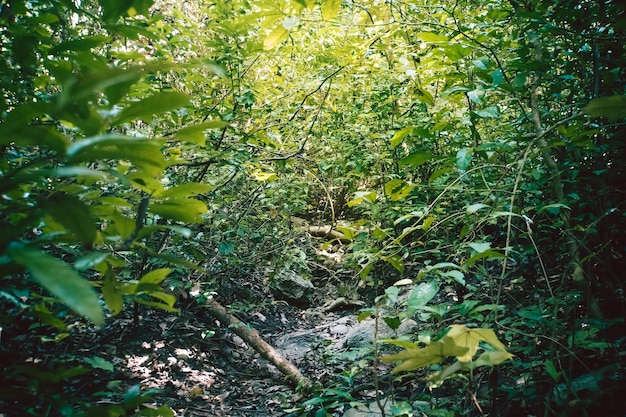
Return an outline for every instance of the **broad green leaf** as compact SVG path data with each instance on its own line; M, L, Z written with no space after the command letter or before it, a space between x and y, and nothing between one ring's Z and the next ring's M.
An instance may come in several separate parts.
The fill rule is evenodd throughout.
M407 310L407 317L412 317L419 309L427 304L435 297L439 290L439 284L433 281L421 283L414 288L406 302Z
M478 260L483 259L503 259L507 256L499 252L492 249L490 249L476 254L471 257L463 264L463 268L466 270L472 267Z
M85 271L92 268L97 265L104 261L109 255L109 253L103 252L95 252L82 256L74 262L74 268L79 271Z
M385 194L389 197L391 201L398 201L403 199L410 194L413 188L413 185L408 185L405 181L397 179L393 179L385 184Z
M393 137L391 139L391 148L393 149L397 147L403 141L404 137L411 133L414 129L416 127L412 126L408 126L395 133Z
M466 283L464 278L465 276L463 272L458 270L449 270L451 271L439 272L439 273L442 277L451 278L455 281L462 285L465 285Z
M332 19L340 13L341 9L341 0L323 0L321 6L321 10L323 19L328 20Z
M56 55L60 52L66 52L87 51L111 41L110 37L102 35L95 35L91 36L88 36L63 42L54 47L50 49L48 53L52 55Z
M449 357L457 357L465 355L468 350L468 347L456 345L454 340L445 336L441 341L434 342L424 348L416 349L410 349L391 355L383 356L382 361L387 362L404 361L392 370L392 375L404 371L411 371L440 362Z
M489 208L491 207L486 204L481 203L477 203L466 207L466 213L468 214L472 214L476 213L479 210L485 208Z
M405 268L404 264L401 257L397 255L392 255L394 256L386 256L382 258L383 260L393 266L398 272L403 273ZM396 288L397 290L397 287L389 287L392 288Z
M478 253L481 253L486 251L490 249L491 247L491 242L470 242L469 245L472 250Z
M279 178L278 177L275 173L271 172L266 172L259 170L255 170L251 175L255 180L263 182L270 182L275 180Z
M235 247L234 243L227 241L222 242L218 243L217 247L220 254L224 256L233 253Z
M103 280L102 285L102 291L103 297L112 315L115 316L121 312L123 308L123 298L121 290L121 285L115 277L111 271L107 271Z
M191 97L185 94L177 92L158 92L138 102L133 103L124 109L112 124L118 125L128 121L137 120L142 120L148 123L152 121L154 116L189 105Z
M499 69L497 69L493 71L491 75L492 77L492 84L495 88L496 87L500 86L503 80L503 72Z
M465 172L470 165L472 160L473 150L472 148L462 148L457 152L456 157L456 166L461 172Z
M113 372L114 368L112 363L100 357L96 356L92 357L88 357L84 358L84 361L95 369L101 369L107 371Z
M110 88L121 85L131 85L139 80L141 72L138 68L125 69L117 68L108 68L91 72L85 76L76 80L73 78L68 79L65 87L61 93L57 98L57 104L58 108L65 108L73 103L81 103L86 98L91 96L97 91L104 91Z
M209 129L221 129L230 125L228 124L230 123L219 120L210 121L190 126L178 130L174 135L178 140L184 141L198 145L204 147L206 143L206 138L204 132Z
M68 145L67 139L54 128L47 126L26 124L14 127L6 125L0 124L0 145L7 145L11 144L19 146L42 146L53 150L60 153L64 152Z
M614 121L626 117L626 95L618 95L614 96L596 98L590 101L582 110L583 113L593 117L607 117L609 121Z
M500 117L499 109L495 106L491 106L485 108L481 110L475 110L474 113L478 116L482 118L496 118Z
M92 217L89 210L81 200L73 196L58 194L50 197L42 202L41 206L45 213L51 216L65 227L75 234L83 243L90 244L95 240L97 227L95 221Z
M159 284L171 273L171 269L167 268L159 268L161 269L156 269L145 274L142 277L139 281L140 284L144 283L153 284Z
M215 186L209 184L193 182L189 182L184 184L173 187L156 194L155 196L161 198L168 198L189 197L196 196L200 194L205 194L214 190L215 190Z
M407 349L417 349L419 348L419 344L417 343L404 340L390 339L382 339L381 342L398 346Z
M160 175L165 167L166 162L158 146L158 141L150 140L142 138L135 138L113 135L103 135L84 139L69 146L66 153L72 163L83 162L92 162L111 159L116 160L128 160L151 175Z
M354 193L354 198L351 200L347 202L348 207L352 207L361 203L366 202L364 201L372 202L376 201L377 197L377 193L374 191L360 191Z
M439 158L437 156L431 153L427 152L416 152L410 154L399 161L399 166L402 167L406 165L410 165L411 167L416 168L431 160Z
M202 202L198 200L186 198L172 198L160 203L155 203L150 206L150 212L158 215L162 217L177 221L188 223L198 223L202 221L202 215L208 212L207 206Z
M263 50L270 50L279 45L287 38L289 31L281 24L275 28L265 39L263 43Z
M89 282L63 262L36 249L29 248L18 244L11 244L6 251L14 262L25 267L32 277L52 294L57 297L66 305L80 315L99 325L104 324L104 316L95 291Z

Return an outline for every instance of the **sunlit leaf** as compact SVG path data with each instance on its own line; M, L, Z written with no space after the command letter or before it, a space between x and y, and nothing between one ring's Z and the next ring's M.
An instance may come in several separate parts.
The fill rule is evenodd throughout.
M96 324L100 325L104 323L104 315L95 292L89 281L85 279L63 262L36 249L29 248L18 244L8 246L7 253L14 262L25 267L32 277L36 281L78 314L87 318Z
M263 50L270 50L279 45L287 38L289 31L281 24L275 28L265 39L263 43Z
M398 146L403 141L404 137L410 134L414 130L414 126L408 126L395 133L393 137L391 139L391 147L392 149Z
M172 198L160 203L155 203L150 206L150 212L166 218L187 223L198 223L202 221L202 215L208 212L207 206L202 202L198 200L186 198Z
M102 135L81 140L69 146L67 150L67 155L71 162L91 162L101 160L128 160L148 173L152 175L160 175L167 164L158 146L159 142L141 138L135 138L113 135Z
M439 284L434 281L430 281L421 283L414 288L406 302L407 308L407 316L412 317L419 309L427 304L435 297L439 290Z
M140 284L144 283L159 284L171 273L171 269L167 268L159 268L161 269L156 269L147 273L143 275L139 281Z
M340 13L341 9L341 0L323 0L321 4L321 10L323 19L328 20L332 19Z
M399 166L402 167L408 165L414 168L416 168L431 160L439 158L437 156L431 153L427 152L416 152L410 154L399 161Z
M431 32L419 32L414 35L414 36L419 39L420 39L424 42L429 43L446 43L450 40L447 36L438 34Z
M183 107L189 104L191 97L185 94L177 92L158 92L146 98L145 98L126 107L114 121L114 124L120 124L128 121L137 120L142 120L148 123L152 121L155 116L173 110Z
M174 135L178 140L184 141L198 145L204 147L206 143L206 138L204 132L210 129L221 129L228 126L230 123L219 120L210 121L190 126L178 130Z

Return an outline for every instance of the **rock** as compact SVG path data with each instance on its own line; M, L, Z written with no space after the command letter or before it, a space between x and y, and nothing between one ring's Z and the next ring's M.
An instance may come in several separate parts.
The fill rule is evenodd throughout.
M310 280L305 278L291 270L285 269L276 274L274 278L273 287L279 298L283 298L301 305L309 305L311 302L311 297L315 289L315 287Z
M350 329L343 339L343 346L350 348L360 348L372 345L374 341L375 333L375 320L371 318L362 321L350 328ZM396 332L385 324L383 320L379 320L379 339L392 338L396 337L398 335L408 334L416 330L418 324L413 320L408 319L402 322Z

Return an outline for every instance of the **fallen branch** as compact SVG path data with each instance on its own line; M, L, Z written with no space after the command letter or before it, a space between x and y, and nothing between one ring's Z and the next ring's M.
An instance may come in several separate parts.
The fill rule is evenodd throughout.
M289 381L296 385L300 384L305 390L310 388L312 384L308 378L304 377L300 370L281 354L277 351L262 338L256 329L250 327L228 312L227 309L215 300L209 300L206 306L211 314L234 333L240 337L251 347L263 357L269 361L286 376Z

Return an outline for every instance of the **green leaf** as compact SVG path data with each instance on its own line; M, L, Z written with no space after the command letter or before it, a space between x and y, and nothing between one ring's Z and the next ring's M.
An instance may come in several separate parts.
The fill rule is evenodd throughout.
M230 123L219 120L210 121L190 126L178 130L174 135L178 140L185 141L191 143L196 144L203 147L206 145L206 138L204 132L209 129L221 129L230 125L228 124Z
M427 304L435 297L439 290L439 284L434 281L427 282L421 283L414 288L406 302L407 310L407 317L412 317L419 309Z
M481 253L486 251L490 249L491 247L491 242L470 242L469 245L471 249L478 253Z
M287 38L289 31L281 24L273 30L265 39L263 43L263 50L270 50L279 45Z
M483 109L474 111L475 114L481 118L496 118L500 117L499 109L495 106L491 106Z
M429 161L435 159L440 158L431 153L427 152L416 152L410 154L399 161L399 166L402 167L406 165L410 165L411 167L416 168Z
M465 172L470 165L472 160L473 150L472 148L462 148L457 152L456 157L456 166L461 172Z
M421 39L423 42L428 43L446 43L450 40L447 36L441 35L435 33L429 32L419 32L414 35L417 38Z
M54 55L58 54L60 52L66 52L87 51L111 41L111 37L106 36L102 35L95 35L93 36L88 36L63 42L52 48L48 52L49 54Z
M491 207L486 204L480 203L475 203L477 204L470 205L466 207L466 213L469 214L473 214L477 212L479 210L485 208L489 208Z
M90 214L89 210L81 200L75 197L67 195L53 195L40 204L45 213L51 216L65 227L71 231L79 238L81 242L89 244L95 240L97 227L95 221Z
M202 202L198 200L186 198L172 198L160 203L155 203L150 206L150 212L166 218L187 223L198 223L202 221L202 215L208 212L207 206Z
M414 187L412 185L408 185L405 181L398 179L394 179L389 181L385 185L385 194L389 197L391 201L398 201L403 199L408 196Z
M507 257L500 252L490 249L476 254L471 257L463 264L463 268L466 270L472 267L474 263L481 259L503 259Z
M67 155L71 163L84 162L92 162L109 159L118 160L128 160L151 175L160 175L167 164L159 148L157 141L140 138L135 138L113 135L103 135L84 139L73 144L67 149Z
M341 0L323 0L321 6L321 10L323 19L328 20L332 19L340 13L341 9Z
M118 125L128 121L137 120L142 120L148 123L152 121L154 116L189 105L191 97L185 94L177 92L159 92L138 102L132 104L123 110L112 124Z
M172 187L168 189L156 194L155 196L161 198L169 198L190 197L195 196L201 194L205 194L214 190L215 190L215 186L209 184L193 182L189 182L178 186Z
M67 265L61 261L40 251L17 244L13 244L8 247L7 253L15 263L24 266L33 278L70 308L80 315L87 318L99 326L104 323L104 315L100 306L97 295L90 283Z
M617 96L602 97L591 100L582 110L583 113L593 117L607 117L610 121L614 121L626 117L626 95L615 95Z
M144 283L153 284L159 284L171 273L171 269L167 268L161 268L149 272L142 276L142 277L139 281L140 284Z
M231 254L234 250L235 246L233 242L224 241L226 242L222 242L218 243L217 247L220 254L224 256L227 255Z
M105 275L102 286L102 291L103 297L112 315L115 316L121 312L123 308L123 296L121 290L121 285L117 279L116 279L111 271L108 271Z
M79 271L85 271L99 264L105 260L109 255L109 253L103 252L94 252L89 254L82 256L74 262L74 268Z
M408 126L395 133L393 137L391 139L391 148L393 149L397 147L403 141L404 137L411 133L414 129L416 127L412 126Z
M113 372L114 368L112 363L100 357L96 356L92 357L88 357L84 358L84 361L91 366L96 369L100 369L108 371Z

